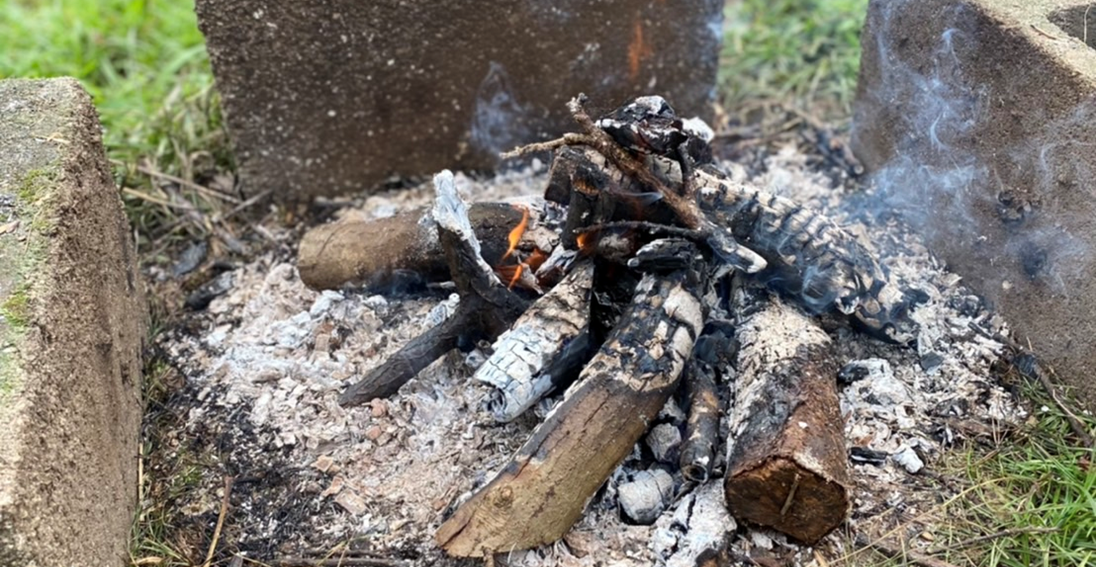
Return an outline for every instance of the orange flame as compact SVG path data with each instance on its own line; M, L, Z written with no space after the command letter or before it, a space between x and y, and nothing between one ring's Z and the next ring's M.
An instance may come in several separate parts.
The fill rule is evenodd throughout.
M523 213L521 221L519 223L508 235L509 247L500 261L504 260L513 254L523 235L527 228L530 214L528 208L524 207L520 207Z
M584 232L577 235L576 239L576 243L578 247L580 252L587 252L592 245L592 237L590 232Z
M519 281L523 270L524 264L518 264L515 269L513 277L509 280L508 289L512 289Z

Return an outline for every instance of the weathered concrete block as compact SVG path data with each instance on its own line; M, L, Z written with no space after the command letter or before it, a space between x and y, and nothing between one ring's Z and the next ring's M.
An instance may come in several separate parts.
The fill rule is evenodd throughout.
M863 57L854 118L854 149L877 181L880 207L901 213L927 235L933 248L1007 316L1022 343L1029 341L1094 410L1096 406L1096 382L1090 378L1096 363L1096 192L1093 182L1096 167L1096 67L1096 11L1092 0L872 0L862 39Z
M304 0L272 3L261 0L196 0L199 23L205 35L245 188L249 193L271 188L283 201L364 189L390 176L431 174L443 168L481 169L494 167L498 151L574 129L563 105L581 91L591 96L597 108L611 109L631 95L661 93L684 115L708 115L714 89L722 30L723 0L654 1L600 0L462 2L457 0L397 1Z
M74 79L0 81L0 567L112 566L127 564L126 548L136 500L142 346L147 328L147 317L128 224L102 148L99 122L89 96Z

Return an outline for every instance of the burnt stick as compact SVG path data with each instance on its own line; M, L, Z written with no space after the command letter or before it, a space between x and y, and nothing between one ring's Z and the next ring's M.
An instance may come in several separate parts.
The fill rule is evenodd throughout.
M916 340L918 325L908 316L915 303L910 295L902 291L875 259L853 236L824 215L784 197L765 192L755 187L733 181L712 170L696 171L698 205L705 215L733 239L761 256L767 265L758 275L762 280L774 283L773 287L814 313L836 309L847 315L878 338L901 344Z
M496 477L457 509L436 534L437 541L450 555L479 557L551 543L562 537L581 516L585 505L634 446L676 388L683 367L703 323L702 303L698 296L699 276L692 268L663 275L646 274L637 287L632 305L564 398Z
M452 174L447 170L434 177L436 197L432 214L450 271L461 298L458 308L450 318L411 341L363 379L351 386L340 396L339 403L344 406L357 405L392 394L424 368L460 343L462 338L495 338L509 327L527 307L528 302L507 289L484 259L480 245L468 217L468 207L458 196Z
M715 458L715 446L719 439L718 431L721 405L715 380L715 370L708 364L693 357L686 368L684 380L688 395L688 413L685 436L680 452L679 464L683 477L692 482L702 483L708 480Z

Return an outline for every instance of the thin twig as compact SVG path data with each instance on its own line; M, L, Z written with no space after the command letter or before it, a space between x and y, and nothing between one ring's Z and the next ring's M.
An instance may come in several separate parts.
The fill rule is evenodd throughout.
M271 190L267 189L253 196L242 202L222 216L215 216L213 220L216 222L226 222L236 215L261 201L271 194Z
M1020 535L1031 534L1039 534L1056 533L1060 529L1052 527L1031 527L1027 528L1015 528L1003 530L990 534L975 537L942 547L931 548L928 553L933 554L956 550L964 548L987 541Z
M1058 42L1061 38L1055 36L1049 33L1044 31L1038 27L1034 24L1029 25L1034 31L1043 36Z
M1044 369L1044 365L1030 349L1024 347L1014 340L999 333L992 333L972 322L968 326L976 332L986 337L1006 345L1015 353L1013 359L1023 355L1028 355L1033 359L1032 372L1033 376L1016 366L1017 371L1029 380L1034 379L1038 381L1046 391L1054 403L1063 414L1074 433L1085 447L1091 448L1096 447L1096 442L1073 411L1060 399L1054 386L1046 374L1054 372L1053 368Z
M202 567L210 567L222 530L225 518L228 510L230 497L234 482L234 477L228 476L224 476L224 494L222 500L219 514L212 540Z
M858 534L855 539L856 545L862 547L869 547L876 550L890 558L897 558L905 560L924 567L958 567L949 562L932 557L925 554L895 546L888 543L881 539L873 540L862 534Z
M548 151L553 151L562 147L578 145L587 145L593 147L594 143L593 139L586 135L577 133L566 133L562 137L552 140L528 144L500 154L501 159L510 159L525 156L532 153Z
M171 202L127 187L123 189L123 193L129 196L155 204L169 208L178 209L186 211L195 211L194 205L188 202L184 201L180 203Z
M137 165L136 169L140 172L155 178L167 180L192 189L204 195L234 203L241 203L239 198L220 192L183 178L162 172L146 165Z
M312 559L301 557L290 557L277 560L273 564L277 567L411 567L412 563L402 560L371 557L351 557L316 559Z

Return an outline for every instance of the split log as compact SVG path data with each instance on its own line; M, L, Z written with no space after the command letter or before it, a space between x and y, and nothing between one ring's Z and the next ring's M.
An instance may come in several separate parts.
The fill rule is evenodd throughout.
M435 535L439 545L452 555L477 557L539 546L559 540L580 517L587 502L628 454L676 388L683 367L704 321L695 271L681 270L667 275L646 274L637 287L633 303L606 341L559 404L497 476L456 510Z
M298 268L302 282L314 290L337 289L348 285L375 288L401 287L408 284L447 281L449 277L449 271L435 225L428 209L420 208L382 219L368 220L357 217L350 217L311 229L302 237L298 258ZM469 206L468 217L482 248L483 255L488 262L498 262L509 247L508 235L521 220L524 212L506 203L475 203Z
M432 362L463 342L469 344L480 338L492 340L508 328L526 310L527 302L507 289L484 259L482 250L468 216L468 208L458 195L452 173L446 170L434 177L436 197L432 213L441 246L461 298L456 312L447 320L412 340L364 378L350 387L340 396L339 403L344 406L358 405L376 398L390 395Z
M738 326L737 385L734 407L730 414L727 470L724 484L726 504L735 518L771 527L811 545L847 519L850 484L843 428L835 380L837 367L828 335L800 311L776 298L762 298L762 304ZM736 303L740 311L752 303L746 292L737 293Z
M513 420L568 378L572 378L588 357L589 343L588 327L590 319L590 303L593 284L593 261L587 260L577 265L562 281L541 297L495 342L492 354L474 374L474 379L490 384L496 388L495 398L488 404L496 420L506 422Z

